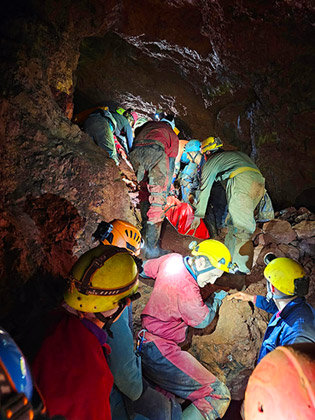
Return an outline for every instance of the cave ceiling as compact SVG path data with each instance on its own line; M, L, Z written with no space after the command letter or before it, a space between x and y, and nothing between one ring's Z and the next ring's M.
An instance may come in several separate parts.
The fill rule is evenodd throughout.
M314 6L311 0L256 1L226 0L118 0L13 0L4 2L1 15L0 36L2 59L0 63L0 122L1 192L0 225L4 272L9 273L15 270L26 276L39 266L64 274L68 272L75 256L91 246L91 238L98 221L119 218L135 223L139 221L120 173L112 162L71 119L73 114L106 101L132 107L141 115L149 116L158 108L174 113L183 138L203 138L210 135L219 135L227 148L242 150L253 158L264 174L270 194L277 209L293 205L314 208L314 20Z
M119 17L107 33L103 36L85 38L80 45L80 56L75 76L76 86L74 94L75 112L110 101L132 107L142 115L152 116L155 109L161 108L176 115L182 137L202 139L210 135L220 135L228 148L237 148L251 155L264 173L273 198L278 207L296 203L313 206L314 181L312 173L313 146L314 96L313 70L314 66L314 7L307 1L262 2L224 1L141 1L134 2L126 1L120 4ZM280 160L284 161L281 167L272 163ZM297 160L301 165L295 171Z

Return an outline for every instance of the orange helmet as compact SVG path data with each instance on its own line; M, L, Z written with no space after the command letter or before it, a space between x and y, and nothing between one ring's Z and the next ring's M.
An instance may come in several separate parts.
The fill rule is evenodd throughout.
M113 245L121 248L125 248L129 251L134 255L138 255L140 253L141 243L141 235L139 231L135 226L128 222L116 219L109 223L103 222L102 221L99 225L97 230L93 236L101 241L105 245Z
M278 347L273 351L267 354L255 368L249 380L245 394L245 420L268 420L272 419L283 420L297 419L310 420L315 420L315 344L307 343L303 343L282 347Z

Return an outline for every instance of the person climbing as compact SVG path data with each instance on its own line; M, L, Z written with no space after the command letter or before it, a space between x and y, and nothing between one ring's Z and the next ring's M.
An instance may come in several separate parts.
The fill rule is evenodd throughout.
M183 154L182 159L183 162L188 164L183 170L179 178L181 186L182 200L191 204L194 208L197 204L200 191L200 187L202 167L206 161L206 155L201 153L201 143L197 140L191 140L187 145ZM214 182L211 190L205 215L204 222L211 237L218 235L219 229L225 226L225 220L227 213L227 207L225 190L219 182Z
M180 138L179 143L178 153L175 159L174 174L173 172L172 184L174 185L176 179L181 169L182 163L183 163L182 156L183 155L185 146L188 142L188 140L181 140ZM189 162L185 162L186 164Z
M315 343L315 311L305 300L305 296L308 292L309 281L302 266L297 262L289 258L277 258L272 254L265 255L265 261L267 265L263 272L267 283L267 297L252 295L242 292L235 293L229 296L228 300L235 299L253 303L259 308L265 310L273 315L268 324L259 354L257 364L261 361L264 356L279 346L305 342Z
M48 411L51 415L58 414L64 415L69 420L107 420L111 419L111 411L109 398L113 383L113 377L104 354L110 350L107 342L107 334L111 334L111 326L131 300L139 296L136 292L138 285L138 273L137 266L133 258L126 250L112 246L101 244L95 248L88 251L81 256L74 265L69 276L69 285L64 294L64 304L52 315L48 316L48 321L45 330L45 337L34 357L32 363L32 369L33 375L45 399Z
M117 125L116 121L113 116L106 107L99 107L91 113L89 115L86 119L83 125L83 129L93 140L96 144L102 148L108 153L110 158L118 165L119 161L117 154L113 133L117 131Z
M39 391L33 381L28 363L24 355L13 339L6 330L0 327L0 420L24 420L28 419L41 420L49 420L49 418L46 413L46 409L45 404ZM61 416L55 416L51 420L66 420Z
M133 149L130 154L130 160L136 173L141 189L139 197L140 201L140 207L142 218L142 233L145 238L145 245L144 252L145 258L155 258L166 253L159 247L159 241L162 223L165 217L164 210L171 185L172 177L174 171L175 159L177 155L179 141L178 136L174 133L175 123L173 116L169 115L159 121L151 121L142 126L140 132L135 139Z
M127 420L133 419L138 420L163 420L168 419L170 420L181 419L181 410L179 405L173 400L167 398L161 393L152 388L142 377L141 359L140 355L135 353L133 341L132 305L128 305L116 322L112 324L111 328L112 336L108 337L107 342L111 348L111 352L107 357L108 363L114 379L114 385L110 396L110 400L112 419ZM109 223L102 222L93 236L98 239L105 245L112 245L127 249L134 257L140 253L141 241L141 236L139 230L130 223L117 219Z
M192 245L191 256L184 257L176 253L163 256L157 259L145 261L141 276L155 279L154 287L148 302L141 314L143 330L139 333L141 340L140 344L144 375L165 390L193 403L183 411L183 419L194 420L202 419L213 420L222 417L230 404L230 393L227 387L193 357L190 353L181 350L179 344L185 340L188 326L196 328L205 328L212 322L223 300L227 293L223 290L214 293L212 297L204 303L201 297L200 289L209 283L213 284L225 272L234 272L235 267L231 262L231 254L225 245L218 241L210 239Z
M205 160L203 156L200 151L201 147L201 142L197 140L190 140L185 146L182 154L181 161L187 165L184 168L180 173L178 178L181 190L181 201L188 203L193 204L195 200L195 194L199 187L199 183L200 177L198 173L202 166Z
M314 420L315 416L315 344L305 343L300 343L287 346L280 346L268 354L264 358L254 370L249 379L245 394L245 420L268 420L272 419L283 420Z
M195 229L199 226L200 219L205 217L208 203L212 187L215 181L220 181L225 188L228 208L228 215L227 220L228 232L225 238L225 243L231 253L233 262L237 264L241 275L250 273L252 267L254 251L253 244L251 238L255 230L256 226L254 215L254 210L264 195L265 187L265 181L259 169L249 157L243 153L238 151L226 151L222 150L222 141L218 138L210 137L202 142L202 153L210 155L207 160L202 169L202 174L199 197L196 205L195 216L191 227Z
M133 135L132 128L135 123L137 119L137 114L130 109L126 110L123 108L117 108L115 112L112 112L112 115L116 122L116 125L114 133L119 141L124 148L128 156L133 144Z

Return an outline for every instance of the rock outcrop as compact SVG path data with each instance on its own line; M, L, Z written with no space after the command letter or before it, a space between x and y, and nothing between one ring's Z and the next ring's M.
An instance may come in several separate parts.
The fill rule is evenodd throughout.
M255 366L265 330L271 316L248 302L229 301L225 299L219 311L219 315L206 330L200 330L189 328L186 340L182 347L193 355L208 369L225 382L231 391L232 399L237 400L243 399L248 379ZM315 275L314 252L315 231L313 227L315 215L305 208L296 209L292 207L276 213L277 218L269 222L262 224L256 229L255 248L255 261L251 274L247 276L245 293L266 295L266 282L263 276L264 265L263 258L268 252L272 252L278 257L288 257L300 262L305 269L306 273L310 280L310 285L307 299L310 304L315 306ZM140 314L149 298L154 282L146 279L140 283L141 300L134 302L135 326L136 331L141 330ZM162 242L171 244L173 251L179 252L189 256L188 243L190 239L187 237L179 241L180 235L176 234L175 230L167 226ZM232 283L233 279L229 277L225 280L219 279L216 283L223 283L224 287L217 285L208 285L201 290L203 298L207 299L216 290L223 289L231 293L236 292ZM268 240L262 240L261 236L266 236Z

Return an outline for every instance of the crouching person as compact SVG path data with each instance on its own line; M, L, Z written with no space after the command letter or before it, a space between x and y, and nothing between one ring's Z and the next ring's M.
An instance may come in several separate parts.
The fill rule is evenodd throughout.
M144 330L141 332L142 342L141 354L144 373L148 379L157 384L162 388L182 398L190 400L192 404L184 410L182 419L201 419L214 420L218 418L222 418L230 403L230 393L226 386L204 367L189 353L180 349L179 344L185 340L187 327L204 328L210 324L227 293L223 291L214 293L214 298L204 303L199 289L209 283L213 284L225 272L232 272L231 254L224 244L214 240L205 240L192 250L192 256L183 257L175 253L145 262L143 276L154 278L155 284L150 298L141 315Z
M32 366L33 374L46 402L49 415L62 414L69 420L111 420L111 413L109 397L113 383L113 377L104 354L110 351L107 341L107 335L106 331L123 310L129 300L136 292L138 285L138 272L136 264L132 257L126 250L111 246L100 245L82 255L75 264L72 269L70 277L70 286L64 295L65 302L62 307L54 316L50 326L46 331L46 337L37 353Z
M132 309L130 305L122 311L121 315L110 327L111 334L106 342L110 345L111 351L107 358L109 366L114 378L114 385L110 397L110 401L112 418L116 420L181 420L181 408L175 401L167 398L162 394L149 386L142 377L141 357L134 350L132 318ZM94 235L104 245L112 245L127 249L135 258L140 253L141 239L141 235L138 229L131 224L125 221L116 219L109 223L102 222ZM142 261L135 259L138 262Z

